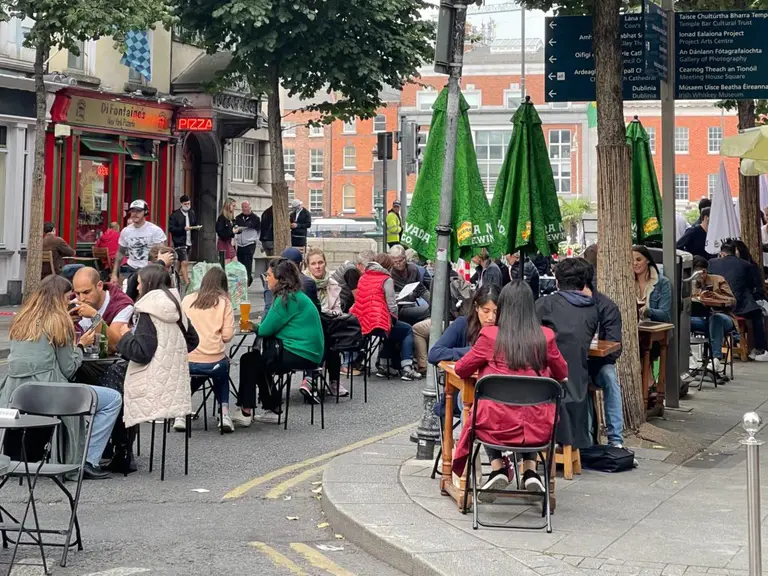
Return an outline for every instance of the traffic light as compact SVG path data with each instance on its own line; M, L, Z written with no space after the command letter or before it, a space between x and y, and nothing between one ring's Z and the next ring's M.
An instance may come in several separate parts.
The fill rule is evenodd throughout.
M377 156L379 160L385 160L383 159L392 160L393 158L393 132L386 132L377 134Z
M453 0L441 0L439 9L435 47L435 59L434 68L435 72L446 75L450 74L450 64L453 58L453 33L455 14Z
M427 135L421 133L421 126L417 123L416 123L413 130L414 138L414 156L416 164L416 170L418 171L422 163L423 150L425 149L427 141Z

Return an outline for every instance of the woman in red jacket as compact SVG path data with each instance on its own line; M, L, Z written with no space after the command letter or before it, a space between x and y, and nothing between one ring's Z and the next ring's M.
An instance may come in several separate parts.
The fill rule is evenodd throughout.
M492 374L548 377L560 381L568 377L568 367L555 342L555 334L551 329L541 326L535 314L533 294L528 284L515 279L502 290L498 300L497 325L483 328L477 341L468 354L456 363L455 371L460 378L469 378L477 371L480 377ZM519 444L541 445L547 443L551 437L555 405L535 406L510 406L487 401L481 403L477 409L475 434L478 440L500 445ZM491 475L482 488L502 490L510 483L510 474L499 451L486 448L492 467ZM524 464L523 484L528 491L542 492L545 486L536 471L536 453L522 453ZM463 430L454 455L453 471L462 476L472 448L469 444L470 425L466 425ZM493 501L494 494L483 494L482 501Z

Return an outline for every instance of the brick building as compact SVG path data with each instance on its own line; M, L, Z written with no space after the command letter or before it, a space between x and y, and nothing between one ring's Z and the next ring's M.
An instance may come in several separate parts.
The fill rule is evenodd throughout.
M492 196L512 132L511 118L521 101L523 83L542 120L558 193L567 198L581 196L596 202L597 129L589 126L586 103L544 103L544 48L541 40L531 39L526 42L524 81L522 77L521 40L499 40L488 46L477 46L466 52L461 90L471 108L469 112L479 169L488 195ZM302 112L289 115L286 121L299 125L283 134L287 168L295 167L294 193L318 215L365 219L373 217L374 181L372 152L378 131L398 131L401 119L418 122L422 134L428 135L433 103L447 79L429 67L422 68L419 82L408 85L401 91L383 94L385 105L375 119L346 123L338 121L320 131L302 125L312 117ZM720 162L719 149L722 138L737 133L735 114L724 112L709 102L677 102L676 121L676 198L681 208L713 193ZM660 102L625 102L625 112L628 123L636 114L649 132L658 176L661 180L661 147ZM398 173L388 181L387 207L397 196L402 178L396 158ZM738 161L726 159L732 190L738 186ZM286 113L301 108L305 103L286 99ZM416 175L407 177L408 194L414 190ZM317 172L322 162L324 174Z

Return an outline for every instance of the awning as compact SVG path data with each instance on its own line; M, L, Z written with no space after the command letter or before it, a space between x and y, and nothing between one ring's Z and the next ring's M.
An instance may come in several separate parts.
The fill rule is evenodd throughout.
M127 146L128 152L127 152L132 160L147 161L155 161L157 160L155 156L147 153L142 147L135 145L128 144Z
M91 152L99 152L115 154L128 154L128 152L117 143L110 141L100 140L85 138L81 138L81 143L87 147Z

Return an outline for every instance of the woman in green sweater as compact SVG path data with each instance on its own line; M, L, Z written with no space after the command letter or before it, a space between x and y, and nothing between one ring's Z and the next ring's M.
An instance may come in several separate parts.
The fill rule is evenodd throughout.
M322 326L317 307L302 291L302 283L298 267L288 259L280 258L270 262L266 277L267 284L274 297L273 303L258 329L258 336L264 339L263 351L252 358L253 378L250 382L258 385L262 411L255 411L254 420L267 423L277 423L282 401L281 391L273 387L272 375L276 373L314 369L322 364L325 350ZM243 387L239 400L244 414L247 407L255 406L255 389L253 385ZM280 341L281 346L275 345L275 340Z

